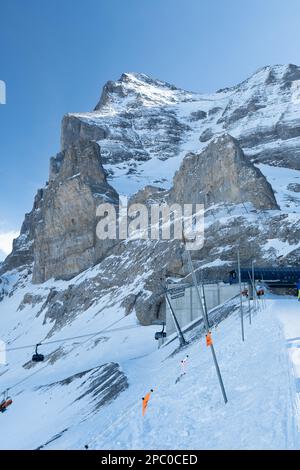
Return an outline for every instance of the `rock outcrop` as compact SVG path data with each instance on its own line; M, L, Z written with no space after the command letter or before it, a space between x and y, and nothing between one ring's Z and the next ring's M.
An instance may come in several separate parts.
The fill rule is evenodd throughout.
M95 368L84 371L56 382L50 384L45 387L41 387L38 389L51 391L52 388L57 387L64 387L74 382L79 384L77 390L78 395L74 401L79 401L89 396L89 401L93 404L92 408L92 412L96 412L103 406L108 404L113 400L117 398L119 394L128 388L128 381L126 376L117 363L107 363Z
M251 202L255 209L279 209L271 186L259 169L254 166L245 156L237 140L227 134L223 134L225 135L215 138L201 154L190 154L185 157L181 165L174 178L174 184L170 194L170 198L173 202L188 203L201 203L208 207L212 205L221 203L238 204L245 202Z
M91 142L78 142L77 144L69 147L51 160L50 176L49 183L43 192L43 199L40 210L41 214L39 222L35 228L33 281L37 283L42 282L52 277L66 279L70 278L101 260L109 248L113 246L115 240L98 240L96 236L96 209L99 204L108 202L118 205L118 193L107 183L105 173L101 163L100 150L98 144Z
M0 277L3 273L20 268L31 268L34 258L34 248L35 230L41 219L41 210L43 199L44 189L39 189L34 199L32 211L26 214L20 231L20 235L13 242L13 247L12 251L1 265L0 270Z

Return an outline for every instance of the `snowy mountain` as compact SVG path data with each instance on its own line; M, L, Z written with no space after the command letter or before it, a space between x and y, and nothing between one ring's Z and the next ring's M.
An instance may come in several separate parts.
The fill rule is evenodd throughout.
M132 193L148 184L170 185L174 172L188 151L200 152L211 137L226 132L238 139L246 155L257 162L296 169L300 169L299 162L300 143L299 139L300 67L288 65L282 66L265 67L237 86L206 95L184 91L159 80L154 80L142 74L123 74L119 80L105 84L100 101L92 113L69 114L64 117L62 125L62 149L82 138L99 141L103 161L116 189L122 193Z
M240 342L237 304L234 300L210 313L212 322L219 327L213 332L229 396L229 405L224 408L208 352L205 348L201 323L189 332L189 367L187 376L175 385L182 353L174 341L157 351L154 323L165 319L165 303L161 278L188 276L189 271L184 248L180 240L140 240L102 241L96 238L96 207L105 201L118 205L120 195L128 195L132 201L150 206L154 203L203 203L205 207L205 245L193 253L193 260L205 279L222 279L230 267L236 265L237 243L240 249L242 264L246 266L251 260L268 265L298 265L300 250L300 159L300 67L289 65L265 67L237 86L208 95L188 92L142 74L128 73L104 86L101 98L93 112L66 115L62 120L61 153L51 158L49 179L45 187L38 190L31 213L25 215L20 235L14 242L13 250L0 267L0 296L1 338L7 345L7 365L0 365L0 391L8 388L14 403L0 418L7 430L0 442L2 448L82 448L86 444L96 448L299 448L297 417L293 411L298 399L293 377L299 378L299 370L291 367L285 347L287 339L293 354L299 336L294 299L276 300L269 296L266 309L259 311L247 333L247 348ZM146 419L141 420L140 399L151 387L155 390ZM39 350L45 357L44 363L33 363L31 359L36 343L43 343ZM290 322L283 316L287 305L291 312Z

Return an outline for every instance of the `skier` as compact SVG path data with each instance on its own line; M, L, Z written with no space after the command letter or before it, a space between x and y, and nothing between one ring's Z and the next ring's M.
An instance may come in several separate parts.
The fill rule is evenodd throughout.
M248 289L246 288L241 292L242 296L244 296L248 298Z
M150 392L149 392L145 395L146 396L142 398L142 413L143 417L145 415L149 400L150 400L151 394L152 394L154 390L152 389L151 388Z
M185 375L186 373L187 364L189 356L187 354L186 357L182 360L181 361L181 371L182 375Z

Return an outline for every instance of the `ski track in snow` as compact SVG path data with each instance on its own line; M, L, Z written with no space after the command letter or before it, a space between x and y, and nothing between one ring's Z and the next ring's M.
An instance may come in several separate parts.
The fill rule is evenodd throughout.
M88 342L82 358L80 347L72 354L72 345L67 356L12 391L14 403L6 413L0 416L2 431L0 448L35 448L46 443L45 449L81 449L87 444L94 449L299 449L300 409L300 304L293 298L278 298L266 299L266 309L254 313L251 327L245 317L245 343L241 342L240 319L237 313L223 321L213 333L214 342L229 401L224 405L212 361L210 350L206 347L204 337L192 343L183 351L170 356L177 344L173 343L157 351L153 337L154 327L143 327L111 333L109 341L94 348ZM48 384L111 360L118 360L129 381L129 388L110 404L102 407L92 415L90 397L76 401L82 379L77 379L67 386L56 385L48 390L39 386ZM23 350L12 354L12 366L7 373L0 377L1 389L14 378L21 378L28 373L20 370L20 365L25 363ZM144 419L141 414L141 398L151 388L155 388ZM187 373L176 385L175 381L180 373L180 360L189 354ZM133 316L123 319L119 326L131 326ZM79 317L75 324L83 326L83 320ZM41 334L41 326L38 320L36 326ZM65 329L57 337L65 337Z
M156 386L145 419L141 418L141 409L137 404L122 417L122 412L109 428L90 442L93 448L184 449L290 449L299 448L299 439L294 411L295 390L294 381L290 379L290 370L285 342L278 317L284 316L286 310L294 310L299 315L299 308L294 299L280 301L268 300L266 310L260 311L255 315L252 327L246 325L246 343L241 343L238 318L230 318L224 321L214 335L217 353L229 400L228 404L224 406L212 363L209 349L205 348L204 339L189 347L190 362L188 373L176 386L173 380L179 369L179 355L154 368L147 367L147 376L155 377ZM300 316L297 320L300 328Z
M170 449L174 448L191 449L240 449L297 448L299 444L295 421L293 400L295 396L294 384L289 375L289 366L283 333L275 313L277 309L277 301L268 300L268 310L256 313L253 326L247 328L246 344L242 344L240 339L239 322L237 318L230 318L223 323L214 335L221 368L229 399L228 405L224 406L219 388L211 362L210 352L205 348L204 340L189 347L190 362L188 373L182 380L175 385L171 378L175 377L179 370L179 355L164 362L162 367L159 360L158 366L147 370L147 375L156 377L155 392L151 399L146 417L142 419L139 403L135 402L131 409L121 413L99 437L91 441L91 448L111 448ZM295 299L291 301L283 300L283 307L295 307Z

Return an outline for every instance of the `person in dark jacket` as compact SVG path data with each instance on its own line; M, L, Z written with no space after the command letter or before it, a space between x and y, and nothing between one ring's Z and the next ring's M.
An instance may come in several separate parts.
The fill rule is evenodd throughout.
M297 284L297 291L298 301L300 301L300 279L298 279Z

